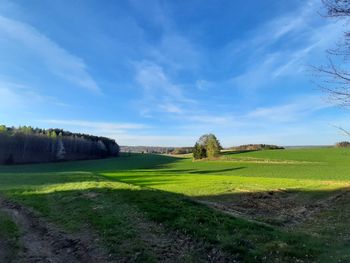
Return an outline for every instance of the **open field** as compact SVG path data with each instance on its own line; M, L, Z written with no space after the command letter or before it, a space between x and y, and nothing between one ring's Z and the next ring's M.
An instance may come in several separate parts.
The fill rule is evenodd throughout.
M89 255L85 260L105 262L257 262L350 262L350 193L350 149L314 148L233 153L227 152L218 159L193 162L191 158L141 154L126 155L119 158L91 161L11 166L0 166L0 260L14 258L19 253L24 259L47 259L72 261L82 259L84 254ZM30 242L38 242L43 248L44 254L36 254L35 247L27 247ZM40 241L40 233L48 233L46 242ZM32 226L38 224L42 225L41 230ZM63 258L66 251L71 257ZM28 233L33 233L33 237L28 237ZM28 250L27 254L23 252L24 248Z

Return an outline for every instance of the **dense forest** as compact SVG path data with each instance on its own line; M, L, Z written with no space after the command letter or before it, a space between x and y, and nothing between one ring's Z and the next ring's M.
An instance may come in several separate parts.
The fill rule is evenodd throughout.
M25 126L16 128L0 125L0 164L32 163L43 162L61 161L66 160L77 160L103 158L119 155L119 145L112 139L84 134L68 132L61 129L42 129Z

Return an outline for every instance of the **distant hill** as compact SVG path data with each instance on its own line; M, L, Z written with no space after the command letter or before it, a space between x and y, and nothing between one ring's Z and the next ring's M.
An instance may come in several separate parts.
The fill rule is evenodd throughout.
M331 145L297 145L295 146L282 146L286 149L293 149L308 148L326 148L335 147Z
M149 146L120 146L120 151L128 153L128 152L133 153L147 153L166 154L182 154L191 153L193 149L193 147L167 147Z
M280 149L284 149L284 147L279 146L275 145L263 144L249 144L245 145L242 145L229 148L229 150L240 151L249 151L266 150L271 150Z
M69 160L78 160L104 158L114 156L118 156L120 150L118 144L112 139L84 134L67 132L61 129L42 129L25 126L16 128L0 125L0 164L36 163Z

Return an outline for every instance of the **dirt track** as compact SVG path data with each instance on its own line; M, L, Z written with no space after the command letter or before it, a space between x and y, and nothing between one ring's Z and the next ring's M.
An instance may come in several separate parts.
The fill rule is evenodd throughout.
M30 210L0 197L0 210L10 216L20 229L21 233L21 250L13 262L24 262L28 263L41 262L47 262L54 263L62 262L66 263L79 262L111 262L106 254L102 249L98 248L97 242L91 237L94 235L84 235L84 236L68 234L58 229L51 224L38 217ZM4 262L3 261L0 256L0 262ZM0 250L5 248L0 248Z
M69 263L82 262L86 263L93 262L139 262L138 255L140 252L135 253L133 258L115 255L112 257L107 255L106 251L99 247L97 237L88 231L81 231L85 234L68 234L61 230L57 227L38 216L30 209L8 200L0 197L0 211L9 215L19 228L21 233L20 242L20 251L11 262L20 263L36 263L40 262L49 263ZM220 250L213 247L209 248L204 244L196 242L189 237L176 232L169 233L160 225L156 224L144 219L137 214L133 219L134 226L140 236L140 241L145 243L145 245L154 255L157 262L182 262L187 256L191 254L201 262L227 262L226 255ZM0 262L6 262L6 255L10 254L11 247L6 246L6 242L0 242L0 258ZM119 245L124 246L128 246L128 241L126 240ZM232 257L231 262L237 262Z

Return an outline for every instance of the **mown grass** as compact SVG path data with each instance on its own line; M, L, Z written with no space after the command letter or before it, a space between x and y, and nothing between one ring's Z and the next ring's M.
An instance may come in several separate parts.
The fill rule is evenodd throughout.
M253 223L226 215L193 201L198 198L234 194L285 189L297 191L305 198L312 200L325 198L336 191L350 185L350 150L326 148L323 149L308 149L265 151L225 155L223 160L193 162L191 158L177 158L165 156L140 154L112 159L35 165L5 166L0 167L0 191L8 197L33 208L52 221L60 224L70 231L91 228L99 234L112 253L136 261L157 261L157 254L140 232L140 223L161 225L164 233L178 232L190 236L207 250L217 247L232 257L249 262L259 261L274 262L292 262L298 259L306 261L318 260L329 249L342 251L337 254L337 260L347 258L348 249L344 247L345 241L333 246L326 245L329 240L337 236L331 231L323 234L312 226L288 231L275 227L271 227ZM251 158L269 160L291 160L296 162L251 163ZM184 257L190 261L197 261L201 258L195 253ZM339 228L347 233L343 223ZM334 217L330 216L335 224ZM327 220L321 224L327 224Z

